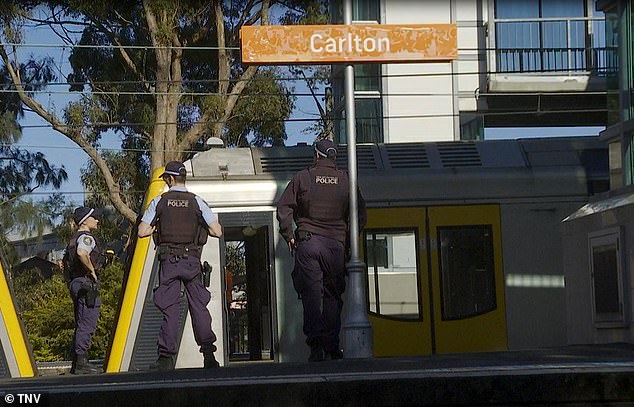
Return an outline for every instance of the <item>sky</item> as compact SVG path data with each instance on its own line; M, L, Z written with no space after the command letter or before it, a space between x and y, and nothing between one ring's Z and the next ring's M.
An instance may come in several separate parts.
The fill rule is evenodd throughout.
M51 164L64 167L68 173L69 177L60 190L65 196L67 201L77 205L83 204L83 188L80 180L82 167L86 165L88 157L81 149L65 137L55 131L42 119L34 113L27 112L24 118L20 121L23 127L23 134L18 146L35 151L41 151ZM20 59L24 60L30 55L38 55L47 54L53 57L57 68L58 82L65 82L64 76L71 70L68 60L70 48L52 47L50 45L60 45L61 41L45 27L35 27L26 29L25 43L37 45L49 45L48 47L20 47ZM507 128L485 129L485 140L522 138L531 137L545 137L591 135L597 135L603 127L571 128ZM46 93L41 94L36 98L43 106L55 111L61 118L64 106L76 96L68 95L68 86L51 86ZM312 143L315 136L302 132L311 122L301 121L290 122L286 125L288 137L286 145L292 146L298 143ZM318 111L311 96L299 96L297 102L297 106L291 117L304 119L318 117ZM115 134L109 133L102 142L102 147L116 149L120 148L120 140ZM39 188L31 197L35 199L45 199L51 192L52 188ZM309 93L302 81L296 81L295 92L305 94Z

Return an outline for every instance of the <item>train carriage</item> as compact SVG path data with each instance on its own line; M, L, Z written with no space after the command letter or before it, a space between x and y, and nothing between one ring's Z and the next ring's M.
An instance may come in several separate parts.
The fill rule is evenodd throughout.
M37 374L37 369L27 337L24 327L19 316L12 292L9 275L5 270L2 258L0 258L0 377L31 377Z
M608 189L607 148L595 137L570 138L503 140L498 141L357 145L359 183L369 208L368 224L362 233L360 251L367 268L364 288L368 294L368 311L373 330L375 356L408 355L532 348L566 344L565 302L560 221L588 201L591 195ZM217 358L223 365L253 361L305 361L308 350L303 341L301 305L289 279L294 260L280 236L275 216L275 203L295 172L312 164L313 151L311 146L261 148L212 148L187 160L189 190L202 196L218 214L225 233L222 239L209 239L201 259L212 267L211 282L213 327L219 338ZM107 364L107 371L143 370L154 360L160 315L151 302L152 289L157 283L157 263L153 245L149 239L140 239L136 247ZM176 367L203 365L195 346L185 303L182 304L182 339ZM155 179L148 191L147 202L162 191L162 181ZM342 169L347 167L346 146L340 146L337 162Z

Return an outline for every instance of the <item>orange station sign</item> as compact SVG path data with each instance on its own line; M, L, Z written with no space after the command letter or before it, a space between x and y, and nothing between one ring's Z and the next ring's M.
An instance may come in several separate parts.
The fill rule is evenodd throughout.
M457 59L457 31L456 24L403 25L353 24L355 25L303 25L243 26L240 31L242 63L247 64L320 64L362 62L408 62L445 61Z

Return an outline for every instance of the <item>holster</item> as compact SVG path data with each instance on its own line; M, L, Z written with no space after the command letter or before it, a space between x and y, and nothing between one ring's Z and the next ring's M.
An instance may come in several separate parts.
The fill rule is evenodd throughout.
M212 267L206 260L203 264L202 269L202 280L203 284L206 288L210 286L210 279L212 271Z
M81 289L85 292L86 304L89 308L94 308L96 304L96 299L98 296L98 286L96 282L88 281L82 284Z
M311 232L298 229L293 233L295 233L295 237L297 241L306 241L310 240L312 236L312 232Z

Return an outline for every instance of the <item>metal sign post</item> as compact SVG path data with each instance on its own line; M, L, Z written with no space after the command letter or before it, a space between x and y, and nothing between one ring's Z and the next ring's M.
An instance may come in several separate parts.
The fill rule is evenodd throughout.
M354 90L354 66L348 63L345 67L345 102L346 118L349 184L350 240L351 257L346 266L348 273L348 286L346 291L345 310L342 326L342 339L345 351L344 358L369 358L373 356L373 338L372 329L367 314L367 308L366 291L364 285L364 273L366 269L365 265L359 257L359 235L357 189L356 125ZM344 24L352 24L352 0L344 0L343 5Z

